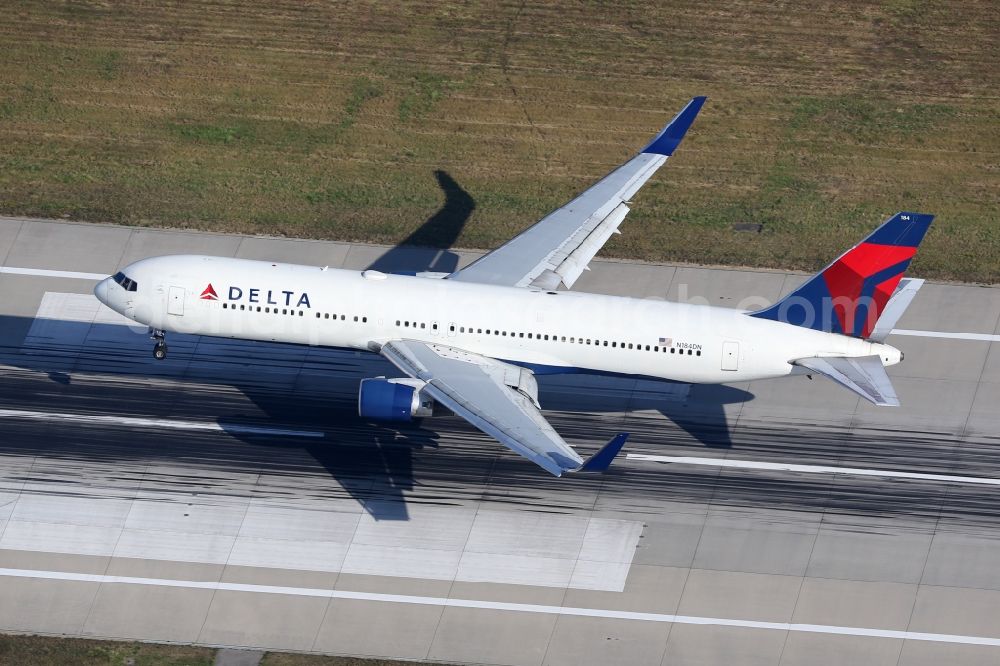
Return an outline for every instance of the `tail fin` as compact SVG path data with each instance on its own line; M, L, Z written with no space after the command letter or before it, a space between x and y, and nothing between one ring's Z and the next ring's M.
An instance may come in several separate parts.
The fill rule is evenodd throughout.
M812 329L864 338L870 337L880 316L908 267L934 216L920 213L900 212L885 222L860 243L846 252L796 290L768 308L755 312L751 316L774 320Z

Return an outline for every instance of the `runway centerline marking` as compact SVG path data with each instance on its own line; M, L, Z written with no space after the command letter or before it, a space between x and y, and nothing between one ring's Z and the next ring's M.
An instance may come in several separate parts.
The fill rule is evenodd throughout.
M250 425L149 418L108 415L95 415L0 409L0 418L16 418L33 420L70 422L121 426L143 428L159 428L249 434L306 437L321 438L325 436L325 432Z
M1000 647L1000 638L844 626L773 622L738 619L705 617L580 607L571 607L466 599L420 596L296 587L203 581L118 576L69 572L0 568L0 576L64 581L151 586L311 597L460 608L499 610L522 613L593 617L653 622L734 627L809 633L872 637L944 643L952 643Z
M1000 342L1000 335L981 333L951 332L901 329L893 329L892 334L898 335L920 337L946 338L955 339L981 341Z
M52 277L73 279L94 280L98 281L109 277L109 274L92 273L43 269L23 268L18 267L0 266L0 274L8 274L47 277Z
M889 478L896 478L984 485L1000 486L1000 479L897 471L846 467L764 462L743 460L674 456L665 456L633 453L629 453L625 456L629 459L662 463L731 468L823 474L837 474Z

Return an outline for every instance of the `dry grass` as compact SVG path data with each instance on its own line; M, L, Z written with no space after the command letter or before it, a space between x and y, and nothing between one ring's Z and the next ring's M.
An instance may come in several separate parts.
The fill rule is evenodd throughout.
M212 666L215 654L214 649L189 646L118 642L83 639L0 634L0 664L17 666Z
M267 653L262 661L260 666L412 666L416 663L433 663L429 662L402 661L387 659L373 659L285 653Z
M912 272L920 276L1000 283L1000 67L1000 21L990 0L799 3L730 2L711 7L700 1L548 4L244 2L220 0L194 3L22 3L0 14L5 53L0 62L0 211L44 216L393 243L405 238L442 204L434 170L445 170L476 200L476 210L456 242L463 247L494 247L573 195L638 149L691 95L708 94L710 101L681 150L640 195L624 231L603 252L609 256L814 269L897 210L915 209L939 215ZM735 222L763 223L761 234L734 232Z
M210 666L214 663L217 650L213 648L168 644L125 642L40 636L0 634L0 665L8 666ZM404 666L415 663L386 659L373 659L273 652L266 652L261 662L261 666Z

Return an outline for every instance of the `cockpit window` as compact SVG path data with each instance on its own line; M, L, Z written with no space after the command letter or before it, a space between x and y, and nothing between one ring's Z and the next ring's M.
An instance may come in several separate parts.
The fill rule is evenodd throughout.
M112 279L126 290L134 292L137 291L137 283L133 280L129 278L122 272L119 272L114 275Z

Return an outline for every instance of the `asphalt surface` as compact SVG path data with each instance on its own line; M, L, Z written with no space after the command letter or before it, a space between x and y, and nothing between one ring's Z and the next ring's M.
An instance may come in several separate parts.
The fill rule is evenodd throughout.
M1000 633L1000 539L996 506L1000 485L1000 360L1000 289L927 284L899 326L904 329L971 332L993 339L892 336L908 358L892 372L904 407L879 411L825 380L801 377L729 387L683 387L625 380L567 377L541 381L541 399L552 425L585 455L621 431L631 432L626 454L694 458L698 463L667 463L622 456L607 474L551 478L450 414L399 428L363 421L353 411L358 379L393 372L384 361L362 353L175 337L167 361L153 361L150 341L87 302L92 282L58 276L0 273L0 564L0 627L11 630L482 663L538 664L577 663L987 663L1000 660ZM378 248L4 219L0 224L0 253L5 267L107 273L142 255L194 250L335 265L409 268L441 254ZM582 280L578 289L737 304L749 295L772 301L801 275L603 262ZM189 588L190 581L282 586L280 591ZM596 609L594 618L502 605L507 603ZM811 470L714 466L712 460L817 466ZM182 584L52 578L53 573L177 581ZM320 528L290 537L288 523L313 517ZM617 617L611 611L670 615L668 619ZM434 600L478 600L484 607L454 607ZM321 525L353 525L342 539ZM333 599L309 597L305 590L332 590ZM377 594L409 595L419 600L383 599ZM830 466L866 472L837 474Z

